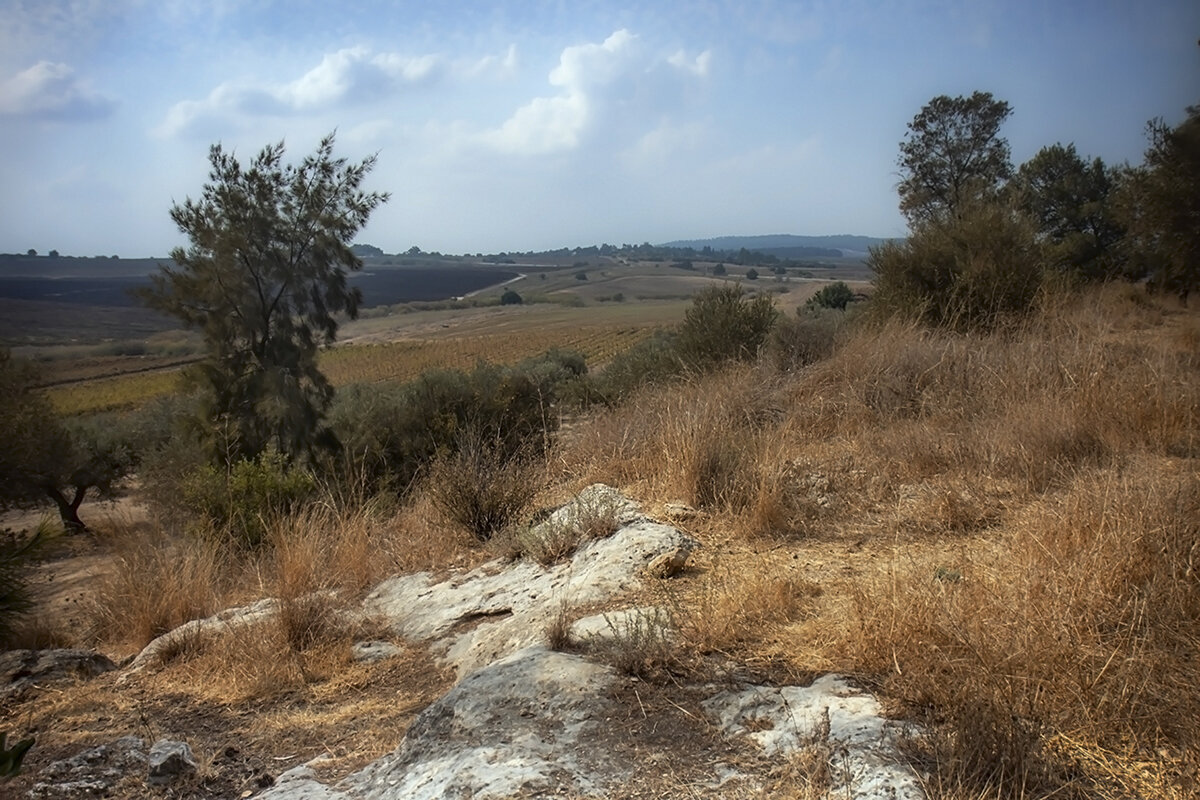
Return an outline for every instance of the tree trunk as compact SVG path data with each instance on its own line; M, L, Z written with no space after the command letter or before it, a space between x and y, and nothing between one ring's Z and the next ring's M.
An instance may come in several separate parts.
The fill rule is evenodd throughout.
M87 532L88 528L78 516L78 510L86 495L87 486L76 487L73 499L69 502L59 489L54 486L46 486L46 492L55 501L64 527L68 532L75 533Z

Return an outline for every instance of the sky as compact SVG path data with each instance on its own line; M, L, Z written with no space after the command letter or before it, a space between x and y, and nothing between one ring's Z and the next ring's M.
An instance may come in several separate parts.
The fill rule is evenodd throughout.
M1141 163L1149 118L1178 123L1200 98L1200 3L1193 0L965 0L961 2L833 0L512 0L504 3L445 0L0 0L0 251L157 257L188 241L169 219L171 205L199 195L208 176L208 148L217 141L246 161L268 144L284 141L289 162L311 153L323 135L336 130L335 152L352 160L378 155L365 188L392 193L356 239L392 253L411 248L458 254L767 234L903 236L906 227L897 207L897 153L908 123L932 97L988 91L1014 109L1003 130L1017 165L1057 141L1112 163Z

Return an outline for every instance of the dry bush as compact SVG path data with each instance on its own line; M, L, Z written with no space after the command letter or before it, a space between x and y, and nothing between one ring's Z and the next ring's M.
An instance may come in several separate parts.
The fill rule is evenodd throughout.
M323 590L334 590L349 596L361 592L386 574L386 565L380 563L378 552L380 540L386 535L384 522L374 516L369 508L340 508L331 504L319 504L310 506L275 525L269 534L270 548L262 560L266 574L265 592L274 597L291 597Z
M518 520L542 488L540 469L535 460L522 455L510 456L495 445L475 436L462 441L455 452L438 459L431 469L427 484L427 491L433 503L445 516L473 534L482 543Z
M647 484L648 494L666 500L681 500L709 510L743 510L753 503L762 477L758 471L763 432L772 430L783 417L780 379L771 369L741 365L667 386L646 389L620 407L583 422L560 455L568 473L616 485L628 485L636 481Z
M682 667L681 652L675 639L671 617L665 610L654 608L639 610L619 620L609 620L609 635L597 639L592 646L593 653L623 674L650 681L663 681Z
M417 492L395 516L387 521L374 559L383 568L398 574L407 574L420 571L439 571L452 566L469 566L487 555L473 536L461 527L440 524L440 516L427 492Z
M622 527L623 504L613 495L601 495L588 500L577 498L570 504L540 523L514 531L507 548L510 558L527 557L546 567L567 559L581 546L587 543L609 537Z
M145 534L113 539L113 568L100 578L91 610L93 635L103 640L140 648L155 638L190 620L206 617L220 609L222 600L236 579L229 567L235 561L225 549L212 540L189 539L173 541L161 534Z
M887 573L861 587L856 596L855 619L841 643L854 667L886 676L886 691L929 713L929 720L948 733L938 741L940 770L976 786L1021 786L1030 793L1066 786L1080 797L1119 778L1130 796L1139 796L1136 774L1098 774L1089 759L1063 752L1062 742L1089 742L1092 756L1131 750L1184 752L1200 731L1200 697L1186 653L1200 640L1200 589L1193 574L1200 545L1200 478L1162 463L1139 464L1135 476L1111 470L1080 476L1068 491L1032 505L1008 526L1005 540L989 550L978 550L949 578L928 560L895 561Z

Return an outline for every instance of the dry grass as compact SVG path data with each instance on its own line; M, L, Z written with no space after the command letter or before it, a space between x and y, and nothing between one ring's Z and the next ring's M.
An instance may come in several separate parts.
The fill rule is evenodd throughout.
M1200 479L1200 316L1122 287L1106 287L1052 303L1023 324L985 334L953 334L892 322L850 334L831 357L779 380L744 366L686 384L649 390L623 407L581 424L562 460L582 480L615 480L651 503L687 501L710 513L697 533L711 548L721 548L736 582L792 579L784 565L803 558L799 580L811 579L823 592L798 614L794 593L761 588L691 588L680 602L703 627L685 637L748 664L768 655L787 659L793 673L837 669L878 687L900 711L927 720L933 732L921 752L932 763L934 797L1178 797L1194 793L1200 768L1191 752L1200 730L1195 654L1200 646Z
M578 499L562 511L539 523L518 529L510 533L511 541L507 543L507 555L512 558L527 557L546 567L567 559L582 545L611 536L620 529L623 509L615 499L600 497L588 502Z
M621 486L649 507L682 500L703 512L685 524L702 543L695 567L660 589L665 618L640 618L618 633L613 659L628 672L658 679L735 663L779 680L835 669L879 690L892 710L928 723L929 735L911 746L929 770L932 798L1188 798L1200 783L1200 690L1195 677L1200 630L1200 315L1112 286L1054 302L1020 325L984 334L953 334L893 323L849 333L831 357L785 375L752 365L645 391L623 406L572 423L555 458L565 486L601 482ZM488 555L466 532L440 525L429 495L420 495L391 519L318 507L280 527L268 557L234 568L222 552L151 537L117 541L118 567L105 582L96 622L99 637L138 642L222 605L267 594L282 598L284 613L249 633L189 644L151 680L205 708L257 709L254 736L267 743L337 734L336 704L380 716L382 700L361 699L373 673L347 660L350 640L373 633L342 611L383 574L473 565ZM780 765L772 790L782 796L818 796L829 760ZM365 733L346 762L368 757ZM316 705L324 709L320 724L304 715Z
M219 610L223 598L231 587L233 576L228 567L232 556L213 541L195 540L172 541L161 534L135 533L126 538L114 537L113 545L114 564L112 570L100 578L91 613L94 637L121 647L139 649L153 639L190 620L205 617Z
M679 632L682 647L694 657L717 655L729 657L737 653L742 659L776 629L812 613L815 599L822 594L821 586L795 576L774 574L770 567L741 562L736 569L721 563L710 566L689 595L671 595L667 584L662 584L668 595L673 625Z

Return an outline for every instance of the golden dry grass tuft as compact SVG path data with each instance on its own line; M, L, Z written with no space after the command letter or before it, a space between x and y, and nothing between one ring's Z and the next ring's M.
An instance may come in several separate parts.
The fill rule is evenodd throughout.
M1200 767L1191 750L1200 736L1200 688L1194 656L1200 643L1200 469L1200 314L1123 287L1102 287L1047 303L1032 319L987 333L951 333L893 321L861 328L846 336L832 357L779 377L748 366L643 392L627 405L580 423L561 460L581 478L618 481L648 503L689 502L707 512L695 532L742 585L754 577L817 587L796 610L795 593L749 587L724 590L710 573L708 589L680 589L680 603L702 627L686 637L743 662L783 657L791 675L834 668L878 688L897 710L931 725L919 755L928 760L937 797L1185 797L1196 788Z
M222 600L233 584L234 578L228 566L233 560L230 554L212 540L173 540L160 533L132 532L127 536L112 535L114 562L111 570L102 576L91 604L92 636L123 648L139 649L153 639L190 620L205 617L220 609Z

